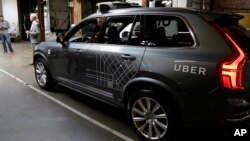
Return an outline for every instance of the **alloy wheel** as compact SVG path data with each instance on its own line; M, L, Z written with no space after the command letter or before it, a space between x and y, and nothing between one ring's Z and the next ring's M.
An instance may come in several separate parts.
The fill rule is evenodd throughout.
M168 119L166 111L164 109L160 103L153 99L148 97L142 97L138 99L137 99L132 106L132 110L131 117L132 115L132 120L136 128L139 132L142 135L146 138L150 140L155 140L160 139L164 136L166 135L168 128Z
M37 81L40 86L45 86L47 83L47 74L46 69L43 63L39 61L38 64L37 62L35 69L36 67L35 73L36 71L36 77Z

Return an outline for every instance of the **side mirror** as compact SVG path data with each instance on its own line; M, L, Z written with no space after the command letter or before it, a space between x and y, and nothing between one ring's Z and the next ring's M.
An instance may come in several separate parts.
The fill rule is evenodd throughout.
M65 40L64 38L65 38L63 34L62 33L58 33L56 40L57 42L63 44L61 45L65 46L65 42L64 44Z

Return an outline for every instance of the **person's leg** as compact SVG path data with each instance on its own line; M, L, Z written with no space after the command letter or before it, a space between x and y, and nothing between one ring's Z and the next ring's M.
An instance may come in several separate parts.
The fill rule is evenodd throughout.
M6 43L5 40L6 40L4 34L1 34L0 37L1 35L2 45L3 45L4 53L8 52L7 51Z
M34 64L33 59L34 51L37 44L35 43L31 43L33 51L32 56L32 63L29 64L32 65Z
M6 42L8 45L9 50L10 52L14 52L12 47L10 38L8 33L5 34Z
M34 43L32 43L32 50L33 48L32 52L34 53L35 48L36 44Z

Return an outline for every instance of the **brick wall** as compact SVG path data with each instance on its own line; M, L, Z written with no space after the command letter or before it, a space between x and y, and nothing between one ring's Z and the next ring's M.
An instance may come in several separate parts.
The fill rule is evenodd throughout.
M250 0L214 0L214 10L217 11L233 12L248 12L249 14L250 10Z

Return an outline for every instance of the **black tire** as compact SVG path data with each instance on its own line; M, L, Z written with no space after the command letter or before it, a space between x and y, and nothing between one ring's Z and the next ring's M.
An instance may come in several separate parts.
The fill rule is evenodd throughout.
M35 76L37 83L39 86L41 88L45 90L53 90L53 89L56 85L56 84L50 73L51 72L49 72L44 60L42 58L38 58L35 62L34 69L35 67Z
M176 121L168 103L166 99L165 100L160 98L156 93L150 90L142 90L138 91L133 95L129 101L127 106L128 118L138 136L143 140L154 141L168 140L168 139L172 140L172 138L175 133L175 126Z

